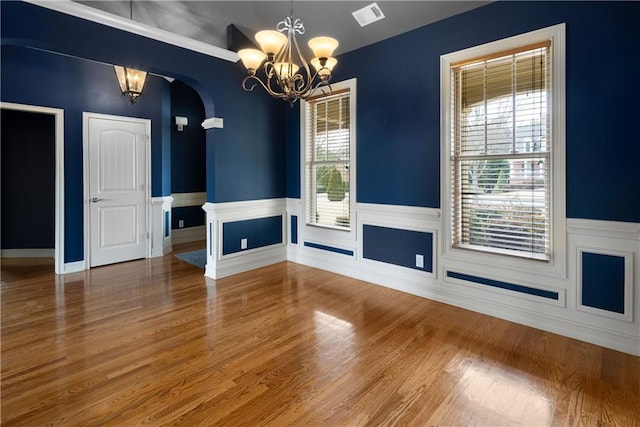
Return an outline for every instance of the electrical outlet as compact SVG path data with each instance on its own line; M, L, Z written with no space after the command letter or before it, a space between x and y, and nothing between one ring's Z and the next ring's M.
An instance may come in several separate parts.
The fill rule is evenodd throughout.
M416 267L420 268L424 268L424 256L420 254L416 254Z
M183 228L184 226L184 220L179 220L178 222L178 226L179 228Z
M241 238L241 249L247 249L248 241L247 243L247 238L243 238L242 240Z

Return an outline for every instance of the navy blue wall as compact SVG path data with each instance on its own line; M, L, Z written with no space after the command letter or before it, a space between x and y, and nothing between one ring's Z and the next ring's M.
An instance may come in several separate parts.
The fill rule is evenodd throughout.
M625 302L625 258L618 256L584 252L582 254L582 299L581 303L584 305L617 313L624 314Z
M2 35L2 101L65 107L65 134L71 138L65 145L65 201L65 262L81 260L83 248L81 231L82 191L81 145L74 142L81 129L81 121L75 111L94 111L133 116L144 116L137 112L149 108L158 110L157 117L170 114L168 82L154 77L149 82L144 94L133 108L113 90L115 79L111 68L83 61L81 65L67 65L73 63L52 55L44 59L33 54L17 54L14 47L10 53L9 45L26 46L104 63L128 65L158 74L178 78L197 90L204 104L206 117L224 117L224 128L206 131L206 179L207 201L216 202L278 198L285 196L285 141L283 104L259 92L245 93L241 88L241 81L246 72L241 65L215 59L209 56L25 3L2 1L0 5L0 27ZM161 148L152 152L153 192L155 196L170 194L170 123L153 120L152 137L162 136ZM49 72L65 77L61 82L46 76Z
M180 80L174 80L171 84L171 183L172 193L206 192L206 134L201 124L205 118L204 106L200 97L195 90ZM183 227L192 227L204 225L205 221L205 214L201 204L197 206L186 206L172 208L172 229L178 229L180 220L184 221ZM183 127L183 131L178 131L174 121L176 116L187 117L188 125Z
M55 228L55 116L47 114L2 109L0 121L2 129L0 141L1 179L1 249L17 249L54 248Z
M65 183L64 188L65 216L65 262L83 260L83 159L82 112L101 113L152 119L152 195L157 196L162 195L161 166L164 146L162 124L170 118L162 116L162 104L168 103L169 85L165 79L151 76L147 82L144 94L133 107L119 91L113 67L98 63L15 46L2 46L1 56L2 66L1 75L2 101L45 106L64 109L64 135L65 139L64 160Z
M201 124L205 117L204 105L197 92L192 88L179 80L171 82L171 118L172 122L171 131L171 193L183 193L206 192L206 134ZM188 125L183 127L183 131L178 131L175 122L175 116L187 117Z
M640 15L640 2L497 2L340 56L333 81L357 77L357 202L418 206L440 208L440 55L564 22L567 26L566 103L567 217L640 222L640 180L637 175L640 146L634 136L639 109L633 95L640 90L640 82L628 70L636 70L639 60L640 42L636 22ZM295 159L298 148L296 117L290 117L288 135L290 159ZM289 198L299 194L299 186L287 183ZM287 177L295 179L292 171Z
M206 216L205 212L202 208L202 205L197 206L184 206L172 208L172 214L171 229L179 229L179 221L182 220L184 228L200 226L205 225Z
M301 198L300 184L301 186L300 164L301 149L300 142L300 104L297 103L285 110L285 119L287 123L286 132L287 149L286 154L286 193L288 198Z
M223 224L223 255L239 252L246 249L241 249L241 239L247 238L247 246L246 250L282 243L282 216L268 217L241 221L227 222Z
M368 225L363 225L363 233L362 237L363 245L363 257L369 259L429 272L433 272L433 233L415 231ZM416 255L423 255L423 267L416 267Z

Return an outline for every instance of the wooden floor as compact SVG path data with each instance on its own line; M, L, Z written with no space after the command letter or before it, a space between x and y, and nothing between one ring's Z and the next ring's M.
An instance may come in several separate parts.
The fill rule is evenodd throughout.
M170 255L161 258L131 262L55 277L52 260L2 260L1 281L1 425L69 425L78 426L185 425L274 426L425 425L543 426L548 425L640 425L640 358L445 305L323 271L287 262L216 281L203 278L203 271ZM191 250L194 245L182 245L173 251Z

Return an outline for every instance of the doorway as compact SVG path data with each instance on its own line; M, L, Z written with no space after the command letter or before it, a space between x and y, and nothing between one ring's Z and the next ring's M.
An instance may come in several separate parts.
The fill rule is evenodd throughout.
M1 102L0 107L3 113L2 127L3 131L3 229L3 239L14 240L8 246L19 246L13 255L22 256L49 256L53 253L55 274L64 274L64 190L63 186L64 170L63 166L64 132L64 113L62 109ZM15 164L6 168L4 155L10 140L21 137L22 133L25 138L20 142L21 146L16 150L11 149L12 153L21 156L25 154L23 148L35 143L33 139L37 137L43 143L39 148L31 146L29 157L23 161L23 166L19 172L21 176L8 176L4 173L15 170ZM30 181L30 186L20 194L6 187L18 181ZM46 158L43 171L37 163L41 152ZM14 212L7 212L7 209L13 209L16 205L20 206L19 210L25 214L18 215ZM39 222L35 227L28 226L23 220ZM39 235L39 229L46 229ZM44 172L42 176L38 172ZM8 131L10 135L4 133Z

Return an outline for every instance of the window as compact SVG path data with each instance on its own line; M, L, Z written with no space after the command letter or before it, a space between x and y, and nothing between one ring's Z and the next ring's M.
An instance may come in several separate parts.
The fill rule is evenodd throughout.
M554 221L564 217L564 173L563 169L564 127L558 106L563 105L563 74L560 56L554 53L554 42L565 27L560 25L443 57L443 115L448 122L443 130L443 149L447 176L445 180L448 238L449 248L516 256L522 259L553 261Z
M354 197L353 172L354 125L353 114L354 108L353 104L354 88L340 84L332 84L332 92L326 95L322 94L303 103L304 142L305 210L306 224L346 231L350 231L352 226L352 216Z

